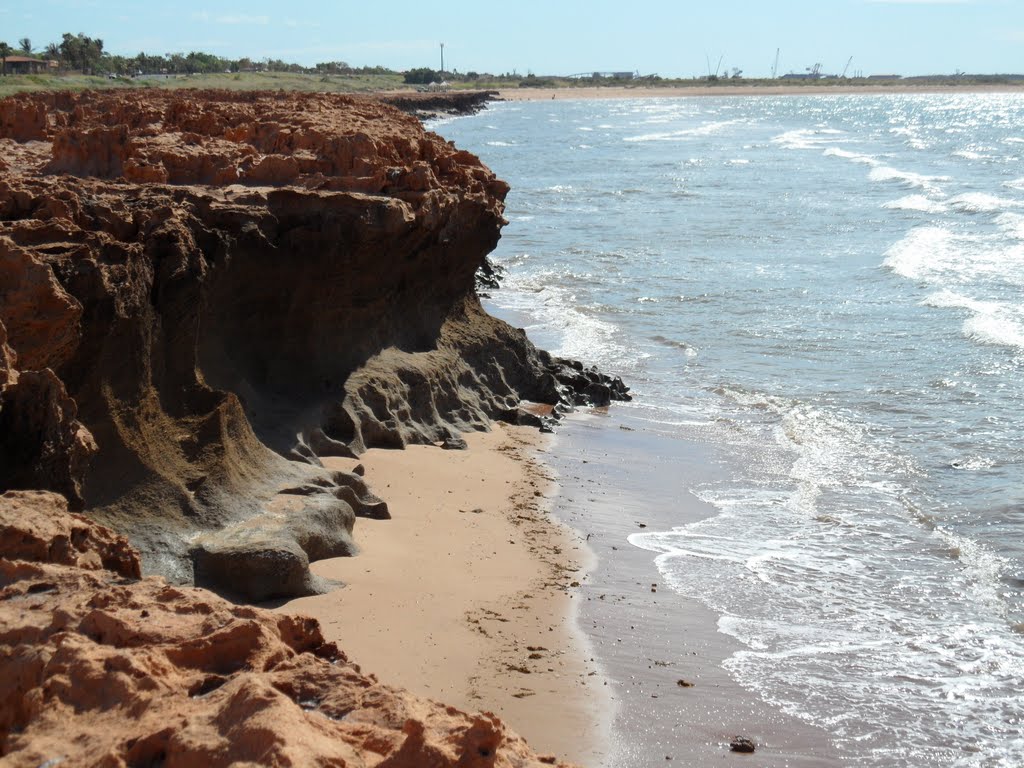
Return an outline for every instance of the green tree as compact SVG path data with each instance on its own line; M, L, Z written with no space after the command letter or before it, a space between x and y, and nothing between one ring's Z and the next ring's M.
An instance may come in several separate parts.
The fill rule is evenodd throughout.
M19 39L19 44L20 52L27 56L31 56L33 51L32 44L30 38L25 38Z
M63 61L71 70L78 70L88 74L94 74L103 56L103 40L98 38L90 38L80 33L76 35L64 33L59 47Z
M406 72L404 76L404 82L407 84L428 84L432 82L440 82L442 78L441 74L429 68L416 68Z
M9 44L5 42L0 42L0 64L2 64L2 75L6 77L6 63L7 57L13 53L13 50Z

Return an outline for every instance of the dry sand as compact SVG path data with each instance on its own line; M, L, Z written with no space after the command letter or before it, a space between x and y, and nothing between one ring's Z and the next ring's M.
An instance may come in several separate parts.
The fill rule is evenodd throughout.
M1022 92L1024 86L1011 84L950 86L946 85L905 85L891 84L874 86L802 86L782 85L736 86L648 87L592 87L503 89L498 92L501 100L512 101L608 99L634 99L715 96L767 96L790 95L934 93L981 93Z
M601 761L611 718L609 687L590 659L587 642L572 620L579 593L571 584L582 579L591 555L575 533L547 517L550 477L534 457L544 438L535 431L497 424L490 433L465 434L469 450L449 451L430 446L412 446L402 451L370 450L359 461L326 459L327 467L348 470L362 462L369 487L389 503L392 520L357 520L355 536L361 552L355 557L323 561L312 566L315 573L347 585L324 595L289 601L280 610L318 617L328 640L336 640L352 660L382 680L466 709L494 711L539 750L594 766Z

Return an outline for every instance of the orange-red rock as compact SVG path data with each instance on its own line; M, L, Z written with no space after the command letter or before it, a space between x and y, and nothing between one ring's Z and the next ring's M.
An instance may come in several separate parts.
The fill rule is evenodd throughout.
M365 675L332 644L324 642L316 621L228 603L205 590L173 587L160 578L136 579L138 562L123 538L80 517L68 515L61 497L44 493L10 493L0 496L0 539L24 543L0 551L0 762L13 768L46 765L79 766L336 766L392 768L527 768L559 762L533 754L523 740L492 715L466 713L379 683L372 675Z

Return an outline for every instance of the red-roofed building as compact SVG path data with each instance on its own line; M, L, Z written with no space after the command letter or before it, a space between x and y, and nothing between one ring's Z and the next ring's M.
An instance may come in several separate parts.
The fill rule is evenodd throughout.
M50 62L43 60L30 57L16 55L6 56L6 74L37 74L46 73L50 68Z

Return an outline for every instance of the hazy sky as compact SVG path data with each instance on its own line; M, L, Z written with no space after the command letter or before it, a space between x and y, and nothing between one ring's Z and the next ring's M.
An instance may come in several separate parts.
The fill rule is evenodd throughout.
M828 73L841 73L851 55L850 74L985 72L1024 72L1024 0L649 0L529 0L501 3L460 0L378 0L374 2L281 0L140 2L119 0L0 0L0 38L13 45L26 36L39 48L69 32L103 38L107 51L123 54L205 51L228 57L277 58L307 64L341 59L355 66L378 64L397 69L439 65L439 43L444 42L446 69L565 75L592 70L635 71L685 77L705 74L708 60L713 71L721 58L722 71L740 67L747 76L768 76L779 48L779 73L801 71L819 61Z

